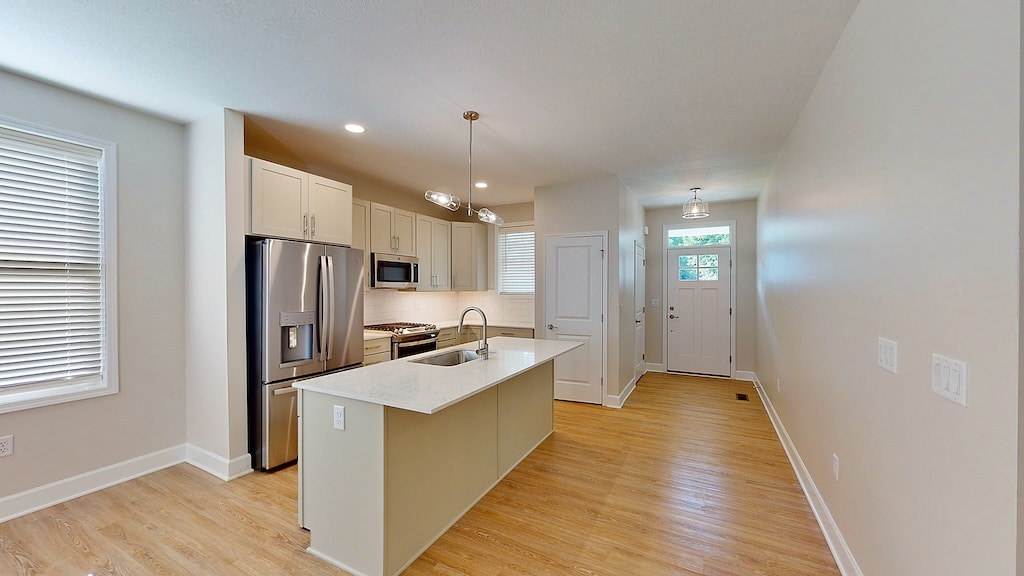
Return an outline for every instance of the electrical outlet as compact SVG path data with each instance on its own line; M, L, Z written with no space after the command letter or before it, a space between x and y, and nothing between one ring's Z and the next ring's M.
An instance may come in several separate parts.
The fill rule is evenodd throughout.
M345 406L334 405L333 410L333 425L334 429L341 430L345 430Z
M835 452L832 455L833 462L832 463L832 470L834 478L837 482L839 479L839 470L840 462L839 457Z
M14 446L14 439L13 435L9 435L0 437L0 457L4 457L9 456L13 454Z

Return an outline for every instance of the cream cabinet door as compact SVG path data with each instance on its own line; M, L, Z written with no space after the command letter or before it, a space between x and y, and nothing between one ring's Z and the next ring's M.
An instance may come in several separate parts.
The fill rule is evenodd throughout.
M371 252L390 254L397 253L398 248L394 231L395 209L389 206L375 203L370 204L370 248Z
M352 186L315 175L310 175L308 195L309 227L309 239L319 242L351 246L353 242L352 213Z
M251 157L250 162L251 202L252 200L251 223L252 233L256 235L300 239L304 239L308 224L305 202L307 197L308 175L304 172Z
M416 256L416 213L395 208L394 211L394 233L396 237L397 254L408 256Z
M369 243L370 217L370 203L364 200L353 198L351 210L352 210L352 248L364 250L364 290L369 290L369 274L370 260L368 250Z
M435 284L434 290L451 290L451 223L438 220L434 224L431 230L431 261Z
M419 281L417 289L421 291L442 291L451 289L450 278L450 269L451 223L432 217L417 214L416 226L417 246L417 256L419 260Z
M452 226L451 257L452 289L459 291L479 291L486 290L486 230L484 224L454 222Z

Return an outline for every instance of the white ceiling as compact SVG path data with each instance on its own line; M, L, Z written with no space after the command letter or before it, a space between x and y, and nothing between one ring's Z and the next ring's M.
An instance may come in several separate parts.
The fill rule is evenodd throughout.
M380 180L417 193L431 189L467 194L468 125L461 112L476 109L482 118L474 124L474 176L492 184L486 192L474 192L474 203L494 205L531 201L535 187L618 174L648 208L681 203L697 185L709 202L756 197L857 0L528 0L518 1L306 0L299 2L224 0L42 0L5 2L0 23L0 67L185 123L230 107L247 115L248 136L319 166ZM365 124L368 132L358 137L340 129L347 121Z

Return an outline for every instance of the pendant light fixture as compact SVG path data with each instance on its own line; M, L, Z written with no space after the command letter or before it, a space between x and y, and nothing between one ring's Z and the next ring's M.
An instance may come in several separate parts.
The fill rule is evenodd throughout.
M476 210L472 207L472 192L473 188L472 165L472 142L473 122L479 119L479 113L474 111L465 111L462 117L470 122L469 139L469 176L467 214L471 216L475 215L483 222L498 225L505 223L502 218L487 208ZM425 199L454 212L461 207L461 199L454 194L427 190L424 195Z
M709 216L708 203L697 196L702 188L696 187L690 189L694 196L693 199L689 200L684 204L682 218L687 219L695 219L704 218Z

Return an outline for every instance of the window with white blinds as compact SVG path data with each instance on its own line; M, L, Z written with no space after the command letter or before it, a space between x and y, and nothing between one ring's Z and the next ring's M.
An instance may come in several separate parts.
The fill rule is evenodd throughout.
M533 294L535 281L535 237L533 226L503 226L498 231L498 277L499 293L504 294Z
M72 140L41 129L27 130L0 120L0 412L116 392L117 387L111 355L113 322L108 322L113 304L109 291L111 267L106 246L110 211L106 210L113 191L104 190L106 167L112 165L113 145Z

